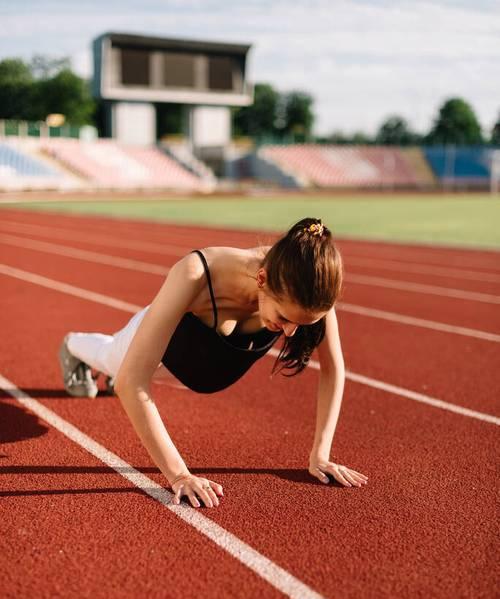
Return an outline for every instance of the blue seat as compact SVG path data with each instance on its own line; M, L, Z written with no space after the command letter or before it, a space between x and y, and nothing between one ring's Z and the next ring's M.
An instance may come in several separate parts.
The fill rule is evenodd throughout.
M490 149L482 147L428 147L423 149L426 158L435 174L440 179L453 178L461 180L470 179L478 180L483 179L486 183L490 177Z
M54 176L58 175L55 171L29 156L27 156L5 144L0 143L0 171L2 167L7 167L15 171L16 174L20 176Z

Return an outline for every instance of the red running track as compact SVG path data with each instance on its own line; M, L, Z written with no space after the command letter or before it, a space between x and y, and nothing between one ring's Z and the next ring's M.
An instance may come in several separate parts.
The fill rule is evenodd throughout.
M295 379L268 378L272 361L266 357L242 380L224 392L206 397L165 385L156 385L157 404L173 437L192 470L223 483L226 494L220 509L199 510L324 597L495 597L497 533L495 516L496 482L494 464L497 424L429 406L365 385L348 381L332 457L369 475L370 483L360 490L318 483L307 474L307 458L313 436L316 371L311 369ZM4 393L0 403L1 561L4 596L148 596L271 597L282 595L272 585ZM0 274L2 289L0 373L46 406L159 483L163 479L150 462L116 398L74 399L63 394L55 355L62 335L70 329L115 331L130 317L127 313ZM340 312L341 331L348 369L487 414L498 416L498 343ZM2 263L141 305L147 303L158 287L159 276L0 244ZM186 247L214 244L254 245L256 234L91 218L29 213L2 211L2 224L8 220L65 230L106 233L113 224L112 236ZM421 260L418 264L456 264L454 251L445 249L441 263L437 248L383 245L380 259ZM177 257L73 242L52 237L51 242L169 266ZM456 251L476 272L495 273L492 253ZM436 297L436 305L456 326L471 326L447 297ZM342 244L346 260L367 250L377 258L377 244L349 244ZM373 307L373 289L367 287L364 298L347 289L345 300ZM405 314L430 318L418 311L426 295L413 293L416 305L405 304ZM398 312L401 299L396 291L386 290L385 309ZM498 311L474 324L491 333L498 322ZM25 239L43 239L24 232Z

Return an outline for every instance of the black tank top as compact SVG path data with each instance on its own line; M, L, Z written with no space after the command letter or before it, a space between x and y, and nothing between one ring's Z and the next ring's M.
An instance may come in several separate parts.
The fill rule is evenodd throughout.
M199 393L212 393L223 389L231 385L244 375L255 362L266 354L282 333L271 332L265 328L253 333L244 333L233 331L228 337L217 332L218 316L208 265L202 251L194 250L200 256L206 273L214 316L214 323L212 327L208 326L191 312L185 313L174 332L161 361L173 375L187 387Z

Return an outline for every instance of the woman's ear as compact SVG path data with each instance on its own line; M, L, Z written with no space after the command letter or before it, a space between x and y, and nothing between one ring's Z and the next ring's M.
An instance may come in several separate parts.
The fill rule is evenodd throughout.
M257 284L259 288L263 288L265 284L266 280L266 271L262 268L257 272L256 281L257 279Z

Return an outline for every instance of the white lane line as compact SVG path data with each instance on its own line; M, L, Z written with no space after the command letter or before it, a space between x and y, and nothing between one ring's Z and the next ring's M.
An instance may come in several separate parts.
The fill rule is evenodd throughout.
M500 425L500 418L484 413L466 408L429 396L416 392L375 379L346 370L346 378L354 382L372 387L389 393L441 409L446 410L464 416L476 419L493 424ZM320 363L314 360L310 360L308 364L312 369L320 370ZM277 350L271 349L269 353L273 352L273 355L278 356Z
M79 233L73 229L43 225L29 224L13 220L0 221L0 227L20 232L39 234L56 238L98 243L103 245L145 250L149 252L182 256L192 248L190 246L166 245L162 243L146 242L135 240L125 241L121 238L91 233ZM425 261L421 263L410 262L403 260L395 260L380 258L380 260L359 255L346 251L345 263L406 272L413 272L446 276L464 279L495 282L500 282L500 275L489 272L453 268L425 263L426 256L421 257ZM452 248L460 250L466 250L469 248Z
M500 275L477 271L462 269L436 266L424 264L416 264L394 260L353 257L347 253L345 260L347 268L352 265L384 270L392 270L402 272L409 272L461 279L465 279L489 282L496 282L500 283Z
M91 301L134 314L143 308L137 305L122 301L106 295L94 292L32 273L8 266L4 264L0 264L0 273L9 276L33 283L48 288Z
M117 300L109 296L95 293L43 277L22 271L0 264L0 274L5 274L56 290L111 307L131 313L139 311L143 307ZM493 416L465 408L409 390L358 374L349 371L346 376L352 380L370 387L384 390L410 399L414 399L444 409L496 424L500 424L500 419ZM266 355L278 356L278 350L272 349ZM319 363L315 361L310 361L311 367L319 369Z
M389 279L378 277L348 273L346 276L346 280L353 283L372 286L376 286L407 291L451 297L468 300L496 304L500 304L500 296L438 286Z
M492 342L500 343L500 335L484 331L437 322L408 316L396 313L340 302L337 306L339 310L370 317L377 318L438 331L472 337Z
M51 236L75 241L92 242L106 246L121 247L171 255L184 256L190 248L149 242L127 241L109 236L90 234L85 234L39 225L29 225L8 221L0 222L0 227L34 232L38 231ZM415 283L408 281L401 281L365 275L357 275L353 273L346 273L346 281L358 284L377 286L414 292L423 293L489 303L500 304L500 296L438 286Z
M79 259L96 263L159 275L166 275L170 269L159 265L133 259L124 258L62 245L19 237L0 233L0 242L18 247Z
M462 327L385 311L342 302L338 303L338 310L355 313L365 316L386 320L438 331L471 337L493 342L500 342L500 335L470 328ZM64 255L93 262L106 264L137 271L164 276L169 269L155 264L124 259L115 259L115 257L104 254L89 252L70 247L67 253L63 251L59 252L57 248L68 249L67 246L61 246L44 242L33 242L43 244L38 248L35 244L32 249L40 249L47 252ZM21 273L27 272L7 266L13 271ZM13 237L0 234L0 243L6 237ZM27 273L31 276L39 277L32 273ZM47 281L54 280L41 277ZM62 283L54 282L60 285Z
M39 225L33 225L8 221L0 221L0 228L22 232L29 234L38 234L52 238L56 238L95 244L104 246L119 247L138 250L165 255L184 256L191 248L181 248L178 246L168 245L161 243L148 242L129 240L124 240L120 238L107 235L99 235L88 233L80 233L66 229L60 229Z
M175 506L171 503L173 494L110 451L38 401L25 393L0 374L0 387L22 405L115 471L209 539L286 596L296 599L322 599L322 596L295 577L231 533L200 513L197 509L185 504Z

